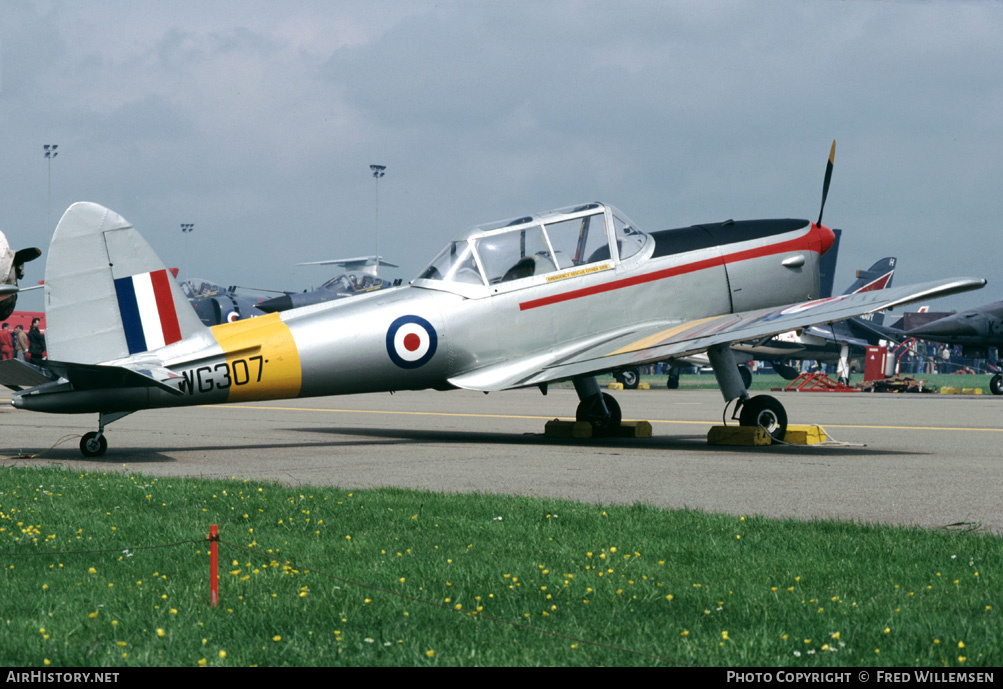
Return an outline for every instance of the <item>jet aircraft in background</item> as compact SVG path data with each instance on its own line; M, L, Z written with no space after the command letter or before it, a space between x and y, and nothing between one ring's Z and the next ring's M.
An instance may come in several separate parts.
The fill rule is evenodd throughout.
M210 326L233 322L266 314L259 308L264 298L238 294L233 286L225 288L215 283L199 278L191 278L180 283L180 288L203 324Z
M571 380L580 399L575 417L602 432L620 426L621 408L594 378L599 373L707 352L727 406L737 401L731 417L782 438L788 422L782 403L768 395L750 396L739 375L730 345L984 286L984 280L958 278L818 300L818 262L834 241L833 231L818 222L797 219L731 221L645 234L612 205L592 203L476 226L454 238L408 286L211 327L201 323L155 253L126 219L94 203L71 205L58 224L49 251L45 278L49 358L41 367L15 360L0 362L0 383L12 388L14 408L54 413L97 413L98 429L83 436L79 449L89 457L106 452L105 425L141 409L384 391L458 388L488 392L537 386L544 394L551 383ZM831 176L833 147L823 187L823 210Z
M961 345L965 357L988 359L990 348L1003 348L1003 301L998 301L968 310L946 316L920 326L901 332L894 333L900 338L909 337L951 345ZM996 373L990 381L990 391L995 395L1003 394L1003 373Z
M377 290L400 285L401 279L388 280L376 277L377 266L399 267L376 256L368 256L348 259L337 259L297 264L300 265L331 265L340 267L346 272L328 280L317 289L298 293L288 292L283 295L263 301L256 307L263 312L277 312L314 304L355 296Z

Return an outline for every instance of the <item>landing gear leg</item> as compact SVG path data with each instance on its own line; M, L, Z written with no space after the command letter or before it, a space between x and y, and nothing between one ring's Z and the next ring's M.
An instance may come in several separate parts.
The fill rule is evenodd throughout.
M116 412L112 413L99 413L99 426L98 431L86 433L82 438L79 446L82 454L87 457L96 457L104 455L107 449L108 444L104 434L104 429L106 425L131 413L132 412Z
M771 437L777 440L783 440L787 427L787 416L782 404L772 396L761 395L751 398L735 363L733 354L727 345L718 345L708 350L708 356L726 403L738 399L735 413L741 426L763 426Z
M576 421L587 421L592 424L594 435L607 435L615 433L621 422L621 411L619 405L611 395L602 392L595 377L573 378L573 382L580 401L576 413Z

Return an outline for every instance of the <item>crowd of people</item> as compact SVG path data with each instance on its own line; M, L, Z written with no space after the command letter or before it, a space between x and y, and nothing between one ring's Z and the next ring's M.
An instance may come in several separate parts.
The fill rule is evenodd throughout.
M40 318L33 318L29 331L25 333L22 325L18 324L12 330L9 323L5 322L0 327L0 361L14 358L24 361L38 361L45 358L46 348L44 334L39 330Z

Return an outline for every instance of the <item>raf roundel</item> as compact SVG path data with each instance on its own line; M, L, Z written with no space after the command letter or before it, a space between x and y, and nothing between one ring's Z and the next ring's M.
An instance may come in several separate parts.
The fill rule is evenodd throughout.
M387 332L386 341L387 352L392 361L401 368L410 369L420 367L429 361L434 356L437 346L437 334L432 325L426 320L417 316L407 315L398 318L391 324Z

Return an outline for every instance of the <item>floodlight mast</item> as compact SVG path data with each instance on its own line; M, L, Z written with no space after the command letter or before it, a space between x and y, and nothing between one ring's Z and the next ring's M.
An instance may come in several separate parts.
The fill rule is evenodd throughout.
M188 263L188 237L194 230L194 223L181 223L181 230L184 236L184 259L185 279L191 279Z
M57 149L59 145L53 144L43 144L44 156L48 162L48 188L47 211L47 229L51 228L51 165L52 159L58 155Z
M380 265L379 240L379 179L385 175L386 165L371 164L370 168L376 183L375 227L376 255L376 263L374 276L378 277Z

